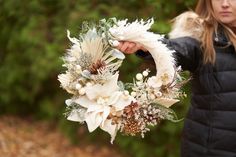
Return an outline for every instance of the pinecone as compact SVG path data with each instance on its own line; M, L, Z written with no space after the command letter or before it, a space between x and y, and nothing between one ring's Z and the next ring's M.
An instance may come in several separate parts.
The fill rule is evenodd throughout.
M92 74L98 74L98 69L104 68L106 65L104 61L98 60L97 62L92 64L89 68L89 70L91 73Z
M141 126L139 120L135 117L139 114L138 112L140 108L137 102L131 102L131 104L125 107L124 110L123 118L124 122L122 132L123 132L128 135L134 136L139 133L141 133Z

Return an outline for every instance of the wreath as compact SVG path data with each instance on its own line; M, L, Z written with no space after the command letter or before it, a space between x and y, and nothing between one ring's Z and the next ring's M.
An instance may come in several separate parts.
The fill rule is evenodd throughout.
M71 98L66 100L66 116L68 120L74 121L82 123L86 122L89 132L92 132L99 127L110 134L112 143L118 131L128 135L140 135L143 137L146 132L150 130L149 126L156 126L161 120L165 119L173 121L178 121L177 114L169 107L179 101L180 97L185 95L180 89L182 85L186 82L180 75L181 69L176 67L175 60L172 55L174 51L169 49L162 41L163 36L148 31L155 20L151 19L146 21L142 20L138 20L131 22L127 20L119 20L112 18L107 20L100 20L98 24L90 24L86 22L83 23L81 32L78 38L70 37L70 32L67 30L67 35L72 44L63 57L64 62L63 66L66 67L65 73L59 74L58 79L61 83L61 87L65 89L68 93L73 94ZM157 71L155 76L149 76L150 71L148 69L142 72L137 74L132 83L125 83L119 80L119 68L126 56L116 48L120 41L129 41L141 44L145 48L149 51L155 62Z

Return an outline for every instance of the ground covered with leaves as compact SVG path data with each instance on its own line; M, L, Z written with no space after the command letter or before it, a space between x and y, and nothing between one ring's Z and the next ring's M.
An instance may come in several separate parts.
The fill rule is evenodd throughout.
M48 122L44 122L34 121L27 118L27 119L18 118L10 116L2 116L0 119L0 156L3 157L121 157L122 155L115 150L112 146L100 146L96 145L88 144L81 146L72 145L66 137L54 126Z

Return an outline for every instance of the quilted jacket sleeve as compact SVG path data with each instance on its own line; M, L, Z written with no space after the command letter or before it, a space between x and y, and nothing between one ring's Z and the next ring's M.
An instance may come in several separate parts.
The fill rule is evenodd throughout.
M171 49L175 50L174 56L176 60L177 64L181 66L183 70L187 70L191 72L193 72L196 70L200 63L202 59L202 52L200 46L200 42L197 40L193 38L189 37L180 37L182 38L168 39L164 38L163 43L167 44L167 46ZM152 60L152 58L150 54L146 52L138 51L136 54L142 58L150 60Z

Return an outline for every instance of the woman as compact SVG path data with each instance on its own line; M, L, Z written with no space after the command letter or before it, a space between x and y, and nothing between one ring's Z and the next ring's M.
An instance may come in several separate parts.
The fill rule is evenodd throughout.
M173 39L167 39L164 41L169 47L174 49L177 62L184 70L188 70L191 72L193 79L191 80L192 88L191 105L185 120L183 131L181 150L181 157L236 157L236 54L235 50L236 44L236 0L199 0L195 11L199 16L201 20L200 24L202 29L200 36L195 37L191 34ZM122 41L117 48L127 54L131 54L139 50L146 51L138 44L133 43L126 41ZM146 52L142 52L141 55L145 57L151 56ZM194 31L190 30L196 28L188 28L189 33Z

